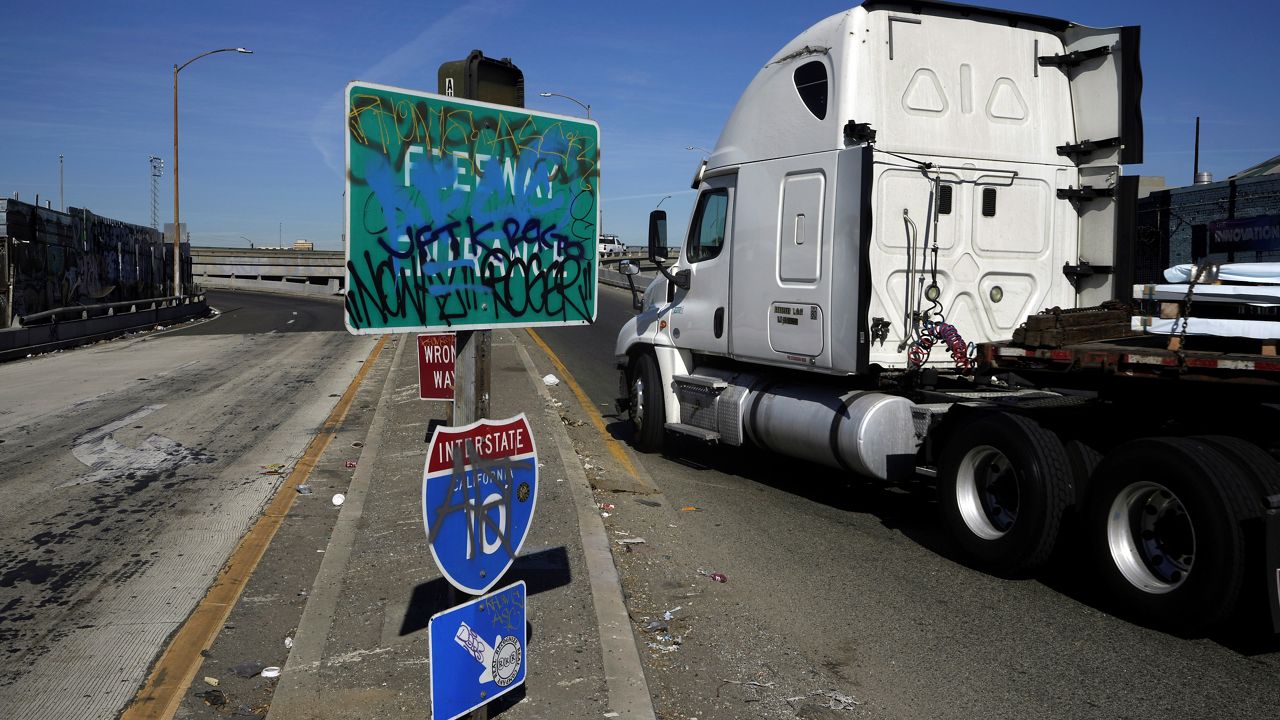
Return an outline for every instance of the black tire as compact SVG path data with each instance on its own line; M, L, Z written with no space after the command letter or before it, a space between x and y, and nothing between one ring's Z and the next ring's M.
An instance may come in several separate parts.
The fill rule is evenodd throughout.
M1250 480L1257 491L1256 510L1250 517L1262 516L1266 509L1263 498L1280 493L1280 464L1267 452L1253 443L1238 437L1226 436L1198 436L1193 438L1212 447L1234 463L1244 476Z
M1192 438L1144 438L1124 444L1108 455L1093 473L1093 486L1086 519L1093 560L1105 588L1122 609L1139 620L1186 635L1197 635L1222 621L1235 607L1244 575L1245 544L1241 521L1249 515L1256 493L1238 467L1210 445Z
M630 406L629 416L635 428L634 443L636 448L644 452L658 452L662 450L665 438L665 414L664 395L661 391L660 373L654 356L648 352L641 355L633 362L629 379Z
M1064 448L1057 436L1026 417L1005 413L990 413L965 424L947 442L940 457L938 482L939 502L945 526L963 550L985 568L999 575L1023 574L1042 565L1052 553L1066 508L1072 500L1072 472Z
M1101 454L1090 445L1078 439L1070 439L1064 445L1072 477L1072 504L1075 509L1083 510L1088 494L1092 474L1103 458Z

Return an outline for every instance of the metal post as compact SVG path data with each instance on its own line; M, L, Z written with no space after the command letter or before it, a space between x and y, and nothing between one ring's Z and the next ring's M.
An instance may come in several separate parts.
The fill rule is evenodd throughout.
M173 296L181 296L180 244L181 240L181 231L179 199L179 163L178 106L178 78L179 66L175 63L173 67L173 161L174 208L173 243L174 254L173 259Z
M1194 146L1193 173L1193 184L1199 183L1199 156L1200 134L1200 117L1197 115L1196 120Z
M490 413L491 343L491 331L487 330L457 331L456 340L454 398L452 425L461 426L488 417ZM450 604L455 607L473 598L450 586ZM488 705L475 709L467 716L468 720L488 720Z
M60 153L59 156L59 177L60 199L60 211L65 212L64 180L64 155Z
M490 410L490 380L491 330L460 331L456 334L455 395L452 424L463 425L488 417Z

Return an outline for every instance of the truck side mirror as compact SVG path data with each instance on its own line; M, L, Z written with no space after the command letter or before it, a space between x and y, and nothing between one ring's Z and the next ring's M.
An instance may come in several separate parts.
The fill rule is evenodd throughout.
M648 247L648 259L661 267L666 261L666 212L659 209L651 211L649 218Z
M635 262L628 260L624 260L619 263L619 272L624 275L631 276L639 273L639 266Z
M690 274L687 269L675 274L671 273L666 266L667 261L666 234L666 212L661 210L655 210L650 212L649 225L648 248L649 261L653 263L661 274L677 287L684 290L688 290L690 286Z

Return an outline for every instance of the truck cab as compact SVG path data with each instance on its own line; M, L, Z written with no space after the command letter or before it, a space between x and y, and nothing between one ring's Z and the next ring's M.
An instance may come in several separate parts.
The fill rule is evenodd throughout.
M845 376L918 365L952 366L951 352L921 358L920 345L940 321L953 328L962 345L1008 338L1027 315L1042 308L1096 305L1124 286L1126 250L1116 228L1131 211L1135 185L1125 182L1119 165L1141 160L1137 28L1091 29L1061 20L938 2L870 2L815 24L772 56L743 93L697 180L698 197L676 266L648 290L642 316L619 335L618 355L630 357L638 347L670 347L688 370L701 357ZM676 365L663 362L664 381Z

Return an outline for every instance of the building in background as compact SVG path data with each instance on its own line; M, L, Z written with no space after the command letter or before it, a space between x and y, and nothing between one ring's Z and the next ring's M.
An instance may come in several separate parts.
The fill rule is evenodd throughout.
M1156 190L1138 201L1135 253L1135 282L1162 282L1162 270L1173 265L1204 261L1225 262L1280 261L1280 155L1236 173L1223 181L1200 182L1189 186Z

